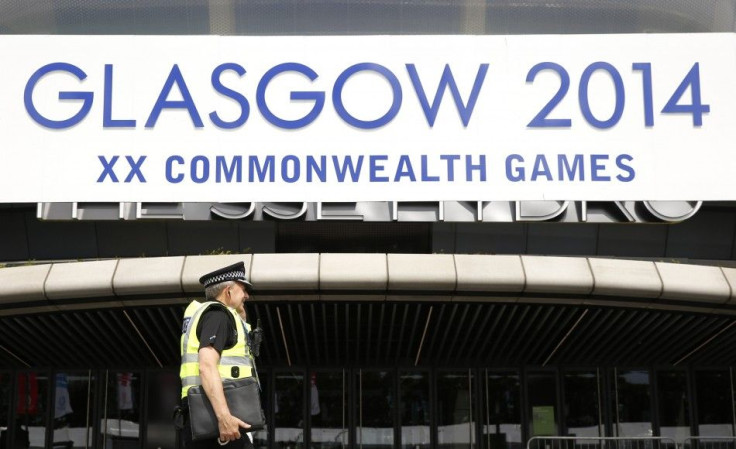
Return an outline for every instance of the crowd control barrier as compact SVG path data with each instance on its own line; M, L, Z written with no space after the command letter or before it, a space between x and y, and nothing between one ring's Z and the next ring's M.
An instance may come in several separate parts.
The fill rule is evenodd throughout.
M679 448L677 443L672 438L660 437L591 437L561 436L550 436L546 437L533 437L527 441L527 449L685 449ZM732 447L728 447L718 448L714 447L711 449L736 449Z
M685 439L681 445L680 449L736 449L736 437L731 436L729 437L702 436L700 437L690 437Z

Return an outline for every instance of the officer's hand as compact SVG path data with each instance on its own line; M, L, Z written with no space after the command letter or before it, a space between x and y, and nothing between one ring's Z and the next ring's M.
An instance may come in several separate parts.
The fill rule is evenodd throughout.
M219 442L228 442L241 438L240 430L241 428L246 429L252 427L235 416L229 415L218 422L219 432L220 430Z
M236 307L236 313L244 320L248 319L247 318L247 314L244 306L244 302L243 302Z

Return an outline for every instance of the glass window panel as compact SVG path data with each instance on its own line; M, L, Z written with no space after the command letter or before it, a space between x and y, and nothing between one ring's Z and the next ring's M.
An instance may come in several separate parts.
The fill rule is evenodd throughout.
M313 449L342 449L348 444L347 419L347 379L343 370L332 372L312 372L310 376L310 397L311 445Z
M141 1L125 0L98 2L71 0L32 2L25 0L3 0L0 4L0 34L55 34L212 34L285 35L386 34L480 34L605 33L734 31L734 12L731 1L697 0L666 1L662 0L587 0L558 0L554 2L532 1L519 2L490 0L469 2L448 1L360 0L298 0L220 1L190 0L185 2L174 0Z
M7 443L9 419L10 403L12 395L12 378L9 372L0 372L0 447L4 448L8 447Z
M428 449L430 444L430 421L429 374L425 372L411 371L413 372L401 372L399 377L401 438L401 447L407 449Z
M100 428L101 437L103 442L101 446L107 449L132 449L141 447L140 430L141 382L141 372L134 372L109 371L105 372L106 380L106 386L103 401L105 405Z
M276 448L287 448L302 447L304 440L304 374L300 372L277 372L274 376L274 444Z
M107 7L93 7L90 2L74 0L55 0L49 12L52 16L46 26L54 28L58 34L207 34L210 29L209 16L206 2L200 1L183 3L176 0L161 0L152 5L139 2L122 1L104 5Z
M176 449L177 430L172 424L172 411L180 402L180 391L179 373L175 371L149 371L146 377L148 396L147 406L148 412L146 427L146 440L145 448L150 449Z
M518 373L498 373L488 372L486 376L486 402L484 407L486 415L486 420L483 431L488 449L521 449L521 420L520 379Z
M261 390L261 395L262 407L267 418L266 425L264 429L253 433L253 440L254 448L259 449L264 449L268 447L268 442L269 422L268 418L271 405L269 390L269 385L270 379L267 372L259 368L258 373Z
M543 436L558 435L558 421L559 413L556 408L557 404L557 398L556 377L554 373L548 372L529 373L527 380L529 400L528 416L529 418L529 431L531 436Z
M49 378L47 373L31 371L18 373L16 389L17 399L16 408L15 441L16 447L45 448L45 444L48 413L46 409L49 392Z
M95 404L94 395L96 386L94 376L88 371L83 372L61 373L55 373L53 441L55 447L65 447L66 449L91 447L93 443L92 405Z
M684 371L659 371L657 374L657 384L659 407L660 433L662 437L671 438L680 443L690 436L690 411L689 400L687 392L687 373Z
M389 449L393 447L394 441L394 376L392 371L382 370L384 371L361 371L357 372L360 397L357 404L359 408L357 415L359 424L356 429L356 442L358 446L368 446L374 449Z
M648 370L614 370L616 380L613 384L612 403L617 405L612 414L614 425L613 431L615 436L628 437L647 437L652 435L650 379Z
M564 401L564 418L568 436L589 437L601 436L603 431L599 418L600 412L599 393L599 380L597 371L581 371L577 372L568 372L563 375Z
M437 441L439 449L464 449L476 447L475 434L476 426L475 422L476 418L473 414L475 409L476 386L472 374L468 370L453 372L439 372L437 379Z
M699 436L733 436L733 410L731 400L731 383L729 370L695 371L695 385L697 401Z

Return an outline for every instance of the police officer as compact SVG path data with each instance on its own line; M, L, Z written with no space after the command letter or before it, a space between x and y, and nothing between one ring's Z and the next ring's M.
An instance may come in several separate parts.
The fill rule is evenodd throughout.
M245 321L245 301L249 299L249 290L253 287L247 279L243 261L203 275L198 281L204 286L206 303L194 301L187 307L184 316L181 344L182 360L180 375L182 383L183 424L181 439L184 448L218 448L225 445L232 449L253 448L251 436L246 432L250 425L230 414L223 391L222 379L256 376L252 352L248 344L249 327ZM189 423L186 397L189 387L201 384L211 403L218 421L219 439L192 441L191 428Z

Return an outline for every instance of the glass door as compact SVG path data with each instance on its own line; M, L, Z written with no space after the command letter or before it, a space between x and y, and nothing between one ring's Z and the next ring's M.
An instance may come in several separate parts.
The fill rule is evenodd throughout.
M46 448L46 430L48 426L48 401L50 388L48 374L44 372L28 371L17 373L16 394L16 421L14 429L14 443L20 447L37 449Z
M315 371L310 373L309 392L309 411L311 426L311 449L345 449L349 443L348 434L347 416L348 406L347 383L348 379L344 370L339 371Z
M474 414L476 409L477 388L474 381L472 372L468 370L460 371L446 371L437 373L437 420L436 439L438 449L474 449L476 445L476 422L477 418Z
M0 372L0 447L4 448L9 447L14 447L14 445L8 445L10 429L8 429L10 417L9 415L13 384L11 374L8 372Z
M394 434L395 396L394 371L384 370L369 371L365 370L359 370L356 374L356 384L358 388L358 395L356 417L357 422L355 440L357 449L392 449L394 444Z
M172 411L180 402L180 387L179 372L171 370L162 370L158 371L148 371L146 381L148 393L145 449L177 449L177 430L172 424Z
M527 412L529 431L530 436L554 436L559 435L558 430L558 422L560 415L557 405L558 404L556 373L547 371L539 371L535 372L530 372L527 376L528 406Z
M728 369L721 370L704 370L695 372L695 387L697 402L699 436L729 437L733 435L733 405L731 393L731 384L730 373Z
M93 404L95 404L96 380L92 371L82 371L80 372L59 372L55 374L53 437L53 444L54 448L77 449L85 449L93 446Z
M517 372L494 372L486 371L485 382L485 402L484 406L486 418L483 428L483 435L487 449L520 449L522 445L521 420L521 386L520 377Z
M599 394L601 384L598 370L576 370L565 372L562 377L563 381L563 421L567 436L588 437L594 437L603 436L603 425L601 417L601 406Z
M274 398L273 403L274 425L274 449L300 449L304 447L304 434L305 424L304 413L305 409L304 378L304 373L300 371L279 371L274 373Z
M657 372L657 387L658 409L660 432L661 437L670 438L680 445L690 436L690 404L688 396L688 378L686 371L676 370L663 370Z
M621 369L616 368L614 372L614 378L612 396L612 404L614 408L612 414L614 436L625 437L645 437L652 436L651 411L651 393L649 370Z
M100 432L101 444L97 446L106 449L136 449L141 447L141 392L142 384L140 372L115 371L104 371L103 410L101 418Z
M430 449L430 380L428 372L416 371L402 371L399 375L399 398L401 445L401 449Z
M252 433L254 449L265 449L269 448L269 444L268 440L269 434L272 428L272 424L269 417L269 412L271 409L271 394L269 393L270 381L270 374L266 371L262 369L258 369L258 375L261 391L261 402L262 408L266 417L266 425L264 429Z

